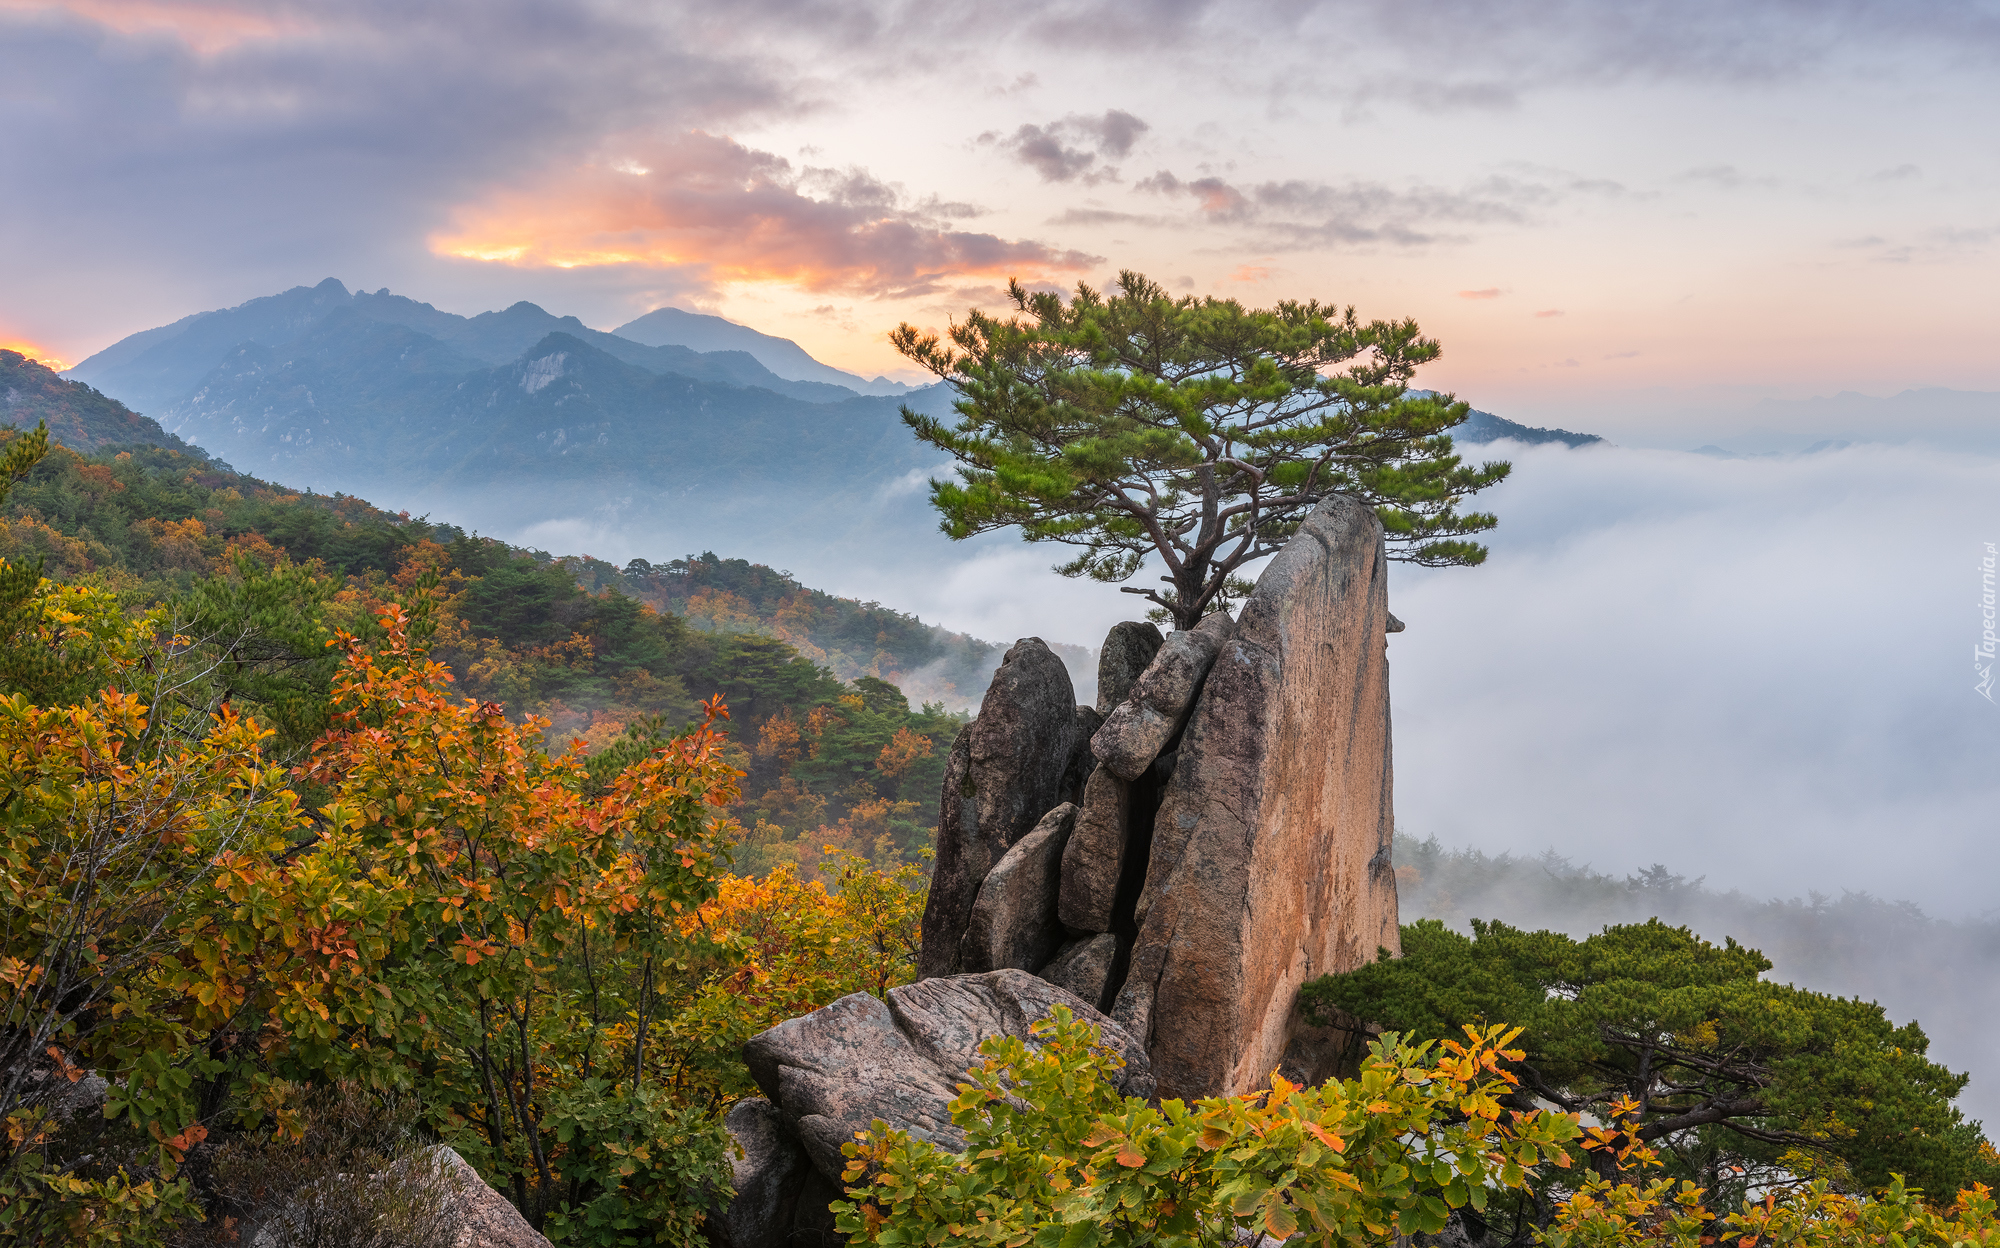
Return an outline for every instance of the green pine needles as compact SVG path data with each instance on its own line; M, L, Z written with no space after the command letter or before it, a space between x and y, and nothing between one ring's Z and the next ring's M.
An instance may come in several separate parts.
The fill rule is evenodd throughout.
M1278 549L1320 499L1341 492L1373 505L1388 531L1392 558L1432 566L1479 564L1488 552L1469 538L1496 525L1493 514L1457 510L1462 500L1508 476L1508 463L1464 464L1447 432L1471 413L1450 395L1408 392L1414 371L1441 353L1412 320L1359 322L1352 308L1288 301L1268 309L1247 309L1233 300L1171 296L1158 284L1127 270L1109 297L1080 284L1071 300L1009 284L1019 316L1002 320L975 310L949 330L950 346L904 323L890 337L900 352L958 389L956 425L904 409L903 418L921 439L953 455L961 480L931 482L942 530L958 539L1018 524L1026 540L1064 542L1082 550L1056 571L1108 582L1128 581L1151 553L1165 564L1165 590L1132 588L1184 629L1248 589L1234 572Z

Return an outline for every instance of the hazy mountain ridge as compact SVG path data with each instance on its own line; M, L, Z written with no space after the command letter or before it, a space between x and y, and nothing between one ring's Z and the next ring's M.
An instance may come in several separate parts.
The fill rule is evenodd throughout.
M1450 431L1455 441L1470 444L1483 444L1501 440L1510 440L1527 444L1561 443L1573 448L1604 443L1604 439L1596 435L1576 433L1560 429L1529 426L1475 409L1463 423Z
M654 346L674 345L706 353L738 351L750 354L763 366L778 376L797 381L823 382L843 386L862 394L901 395L917 388L879 376L870 380L820 362L796 343L722 318L663 306L610 331L617 336Z
M329 278L314 287L299 287L229 308L196 314L165 326L132 335L82 361L68 372L141 411L158 413L176 404L202 384L210 372L247 344L279 349L308 339L332 317L345 312L369 321L404 326L489 365L509 362L552 332L567 332L615 356L655 372L677 372L700 379L742 386L758 386L808 402L837 402L857 395L845 387L779 377L743 350L705 353L678 346L649 345L591 329L573 316L556 316L527 301L468 318L386 291L351 293L338 280Z
M283 349L248 343L238 348L184 401L167 410L165 423L236 463L288 474L320 489L420 491L488 486L539 488L589 480L599 495L716 496L735 488L780 485L838 489L851 480L909 471L924 458L900 421L897 402L877 397L809 404L766 390L648 370L567 332L548 333L517 359L492 367L409 327L340 314Z

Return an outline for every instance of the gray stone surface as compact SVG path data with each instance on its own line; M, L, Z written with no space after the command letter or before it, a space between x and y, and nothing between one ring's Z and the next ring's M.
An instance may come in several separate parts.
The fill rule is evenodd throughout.
M1092 707L1079 704L1075 710L1075 734L1068 763L1059 792L1062 801L1080 803L1085 786L1090 776L1098 770L1098 762L1091 748L1091 741L1105 719Z
M1008 850L982 883L965 934L960 961L966 973L1013 968L1036 972L1053 956L1066 937L1057 911L1064 852L1076 820L1077 806L1066 802L1043 817L1032 831Z
M1112 1015L1145 1039L1162 1095L1184 1098L1262 1088L1296 1042L1323 1050L1326 1039L1307 1037L1295 998L1305 979L1371 962L1378 947L1399 948L1391 842L1393 829L1386 636L1386 572L1380 523L1368 508L1348 498L1323 502L1267 567L1201 689L1154 825L1136 941Z
M1128 621L1113 625L1100 650L1095 710L1101 715L1107 715L1127 698L1133 684L1151 663L1165 639L1157 626L1150 622Z
M1001 1033L1028 1037L1030 1027L1059 1003L1101 1028L1104 1042L1126 1058L1118 1086L1128 1095L1151 1096L1152 1081L1140 1042L1075 995L1023 970L933 978L889 990L887 1001L856 993L809 1015L787 1021L752 1038L742 1052L750 1072L800 1140L817 1171L836 1181L844 1164L839 1148L877 1119L953 1150L963 1147L963 1137L951 1123L949 1105L966 1070L983 1060L977 1050L984 1039Z
M1107 932L1086 936L1066 944L1040 973L1041 977L1101 1009L1107 1004L1104 999L1117 952L1117 936Z
M941 800L937 852L922 930L919 976L954 974L973 905L987 873L1046 813L1064 800L1063 788L1073 769L1079 723L1074 689L1064 665L1039 638L1025 638L1007 651L981 706L980 714L960 732L948 761Z
M800 1190L811 1167L802 1147L773 1105L764 1098L747 1098L733 1106L724 1120L726 1129L742 1155L732 1159L735 1196L724 1208L710 1208L706 1225L709 1239L720 1248L787 1248L797 1219Z
M449 1243L454 1248L552 1248L551 1242L529 1225L508 1199L492 1188L450 1146L436 1145L393 1162L385 1171L373 1175L337 1176L331 1182L374 1185L393 1184L403 1188L402 1202L414 1196L425 1203L413 1211L425 1225L399 1228L425 1243ZM365 1242L366 1233L379 1227L379 1207L349 1195L336 1195L315 1187L293 1196L284 1206L247 1222L242 1231L252 1248L289 1248L293 1245L344 1241L351 1232L363 1232L354 1242Z
M490 1186L454 1150L439 1144L418 1157L434 1154L451 1193L456 1236L453 1248L552 1248L550 1240L532 1228L508 1199Z
M1062 859L1058 916L1065 927L1078 932L1108 932L1111 926L1113 906L1127 854L1132 785L1105 768L1098 768L1086 783L1076 822Z
M1219 611L1203 619L1193 630L1178 631L1169 636L1144 672L1135 681L1128 696L1108 713L1103 726L1092 738L1091 748L1103 767L1128 782L1139 777L1187 722L1208 672L1223 644L1234 634L1234 626L1227 614Z

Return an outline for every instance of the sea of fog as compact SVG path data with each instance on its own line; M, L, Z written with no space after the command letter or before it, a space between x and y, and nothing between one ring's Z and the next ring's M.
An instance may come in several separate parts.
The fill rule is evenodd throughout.
M1498 444L1473 451L1514 460L1514 477L1479 500L1502 518L1484 567L1434 570L1393 565L1390 604L1408 630L1390 638L1398 825L1407 835L1520 856L1552 851L1602 872L1625 874L1658 863L1720 891L1784 898L1864 892L1957 920L2000 918L2000 787L1994 780L2000 709L1975 690L1985 543L2000 543L2000 457L1921 448L1860 445L1815 453L1731 459L1671 451ZM883 604L995 641L1029 635L1093 646L1138 604L1111 586L1066 580L1048 571L1061 552L998 535L956 544L936 533L916 479L880 489L842 522L778 527L732 548L727 533L619 530L586 517L491 533L554 550L657 559L707 547L788 568L806 584ZM1967 1107L2000 1119L2000 1069L1985 1052L1993 1010L1944 1009L1877 971L1807 986L1880 999L1898 1019L1931 1017L1937 1059L1976 1073ZM2000 988L1992 968L1968 966L1965 992L1989 1001ZM1955 955L1911 947L1912 961Z

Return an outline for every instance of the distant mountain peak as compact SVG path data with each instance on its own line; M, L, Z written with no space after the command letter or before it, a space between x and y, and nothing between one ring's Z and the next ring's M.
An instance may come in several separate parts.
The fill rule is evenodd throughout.
M839 385L861 394L904 395L913 388L881 377L869 380L818 361L795 342L761 332L721 317L664 305L612 331L615 335L650 346L677 346L704 352L743 351L777 376L791 380Z

